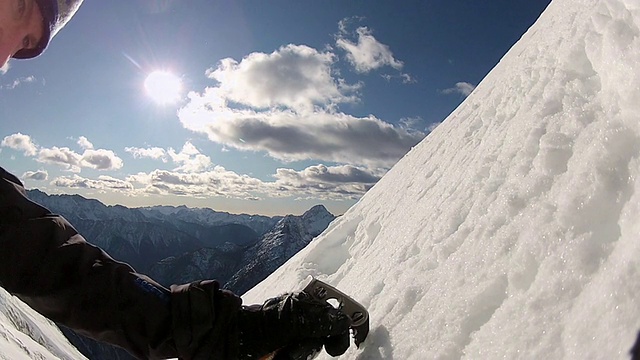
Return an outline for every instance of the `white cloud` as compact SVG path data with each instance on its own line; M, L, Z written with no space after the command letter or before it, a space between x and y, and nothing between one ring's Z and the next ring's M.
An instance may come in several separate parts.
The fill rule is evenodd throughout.
M30 136L19 133L17 133L5 137L0 144L0 146L12 148L12 149L23 152L25 156L34 156L37 152L38 147L35 145Z
M27 180L27 179L31 180L40 181L44 181L48 179L48 172L45 170L39 170L37 171L29 171L25 172L22 176L23 179Z
M84 136L80 136L77 142L80 147L84 149L93 149L94 147L92 143L85 137Z
M290 169L277 169L276 178L280 181L295 184L301 184L313 182L316 183L357 183L372 184L378 181L380 177L375 175L368 170L348 165L336 166L332 166L328 167L320 163L319 165L311 166L301 171L297 171Z
M172 148L164 149L158 147L154 147L145 149L144 148L128 147L124 150L130 153L136 158L149 158L159 160L161 160L166 163L170 160L179 166L173 170L175 171L188 172L201 172L210 168L212 164L210 157L202 154L191 142L187 141L179 152Z
M446 89L441 91L443 94L447 94L458 93L464 96L466 96L470 95L473 90L475 89L475 85L465 82L457 82L454 87Z
M313 109L315 105L325 106L332 104L358 101L357 97L352 94L359 89L360 85L349 85L338 79L333 79L332 66L335 60L335 55L330 52L320 52L307 46L289 44L269 54L256 52L247 56L240 62L230 58L224 59L220 62L217 68L207 70L207 76L220 82L218 87L208 90L218 97L217 106L226 106L226 101L230 101L254 108L262 109L282 106L300 111L308 111Z
M151 172L131 175L122 180L107 176L100 176L97 180L76 175L56 177L50 184L59 187L93 189L104 191L117 191L130 196L137 196L147 194L187 196L200 198L223 197L250 200L255 200L267 197L285 197L331 199L335 200L356 199L363 195L382 176L386 169L373 170L349 165L329 166L320 164L301 170L279 168L273 176L274 181L265 181L246 175L242 175L218 166L211 168L211 160L202 154L191 142L187 142L179 152L172 149L165 151L167 157L180 166L173 170L155 170ZM99 169L113 168L121 165L117 165L112 152L104 150L86 150L82 156L66 148L41 149L39 160L65 166L77 172L83 165ZM46 180L48 174L41 172L28 172L22 177L42 180ZM139 149L129 148L129 152L136 154L159 154L161 151L146 152Z
M28 83L32 83L36 81L36 80L35 76L28 76L26 77L22 77L15 79L12 83L0 86L0 89L6 89L10 90L14 89L23 84Z
M383 175L384 170L373 171L351 166L335 166L315 165L299 171L281 168L273 175L275 181L268 182L245 175L241 175L217 165L211 170L198 173L187 173L163 170L155 170L149 173L140 173L127 177L126 182L134 184L140 184L141 188L136 189L132 192L161 195L175 195L202 198L217 196L249 200L253 200L268 197L274 198L279 197L314 198L340 200L360 198Z
M189 156L187 157L195 156L200 154L200 152L191 142L187 141L183 146L182 150L180 151L180 155ZM172 158L174 157L172 154Z
M261 180L229 171L220 166L216 166L213 170L197 173L187 173L163 170L156 170L150 173L141 173L127 177L127 181L144 186L140 191L144 193L187 196L203 198L215 196L220 196L232 198L248 199L252 199L256 197L255 193L263 193L268 192L268 185L265 185Z
M123 161L112 150L98 149L97 150L91 149L85 150L83 154L79 154L72 150L66 147L54 147L50 148L43 148L38 152L37 161L44 163L55 164L73 172L80 172L82 167L86 167L99 170L115 170L123 167Z
M402 78L402 82L406 84L411 83L415 83L418 81L410 75L405 73L401 73L400 76Z
M296 171L292 169L277 169L275 185L280 193L289 196L294 195L300 197L312 197L324 199L334 199L346 198L355 199L361 196L381 178L382 174L376 174L368 170L347 165L329 167L321 164L319 165L311 166L301 171Z
M360 27L356 30L357 36L357 42L350 41L345 38L346 32L346 27L344 21L339 24L341 32L338 36L336 41L336 45L347 52L347 58L358 72L365 73L386 66L390 66L399 71L403 66L403 62L395 59L392 52L388 46L380 42L373 36L371 31L366 27Z
M414 117L409 117L401 118L399 122L400 126L410 132L412 132L419 131L417 132L423 131L420 129L425 129L425 121L422 117L418 116Z
M81 164L82 156L78 154L74 151L66 147L59 148L55 146L51 148L43 148L38 152L37 161L44 163L55 164L63 167L73 172L81 172Z
M163 149L158 147L144 148L130 147L126 147L124 151L131 153L135 159L142 158L149 158L162 161L166 163L168 159L167 151Z
M82 155L66 147L39 148L35 145L30 136L17 133L3 138L1 145L23 151L25 156L37 156L37 161L45 163L56 164L74 172L80 172L82 167L87 167L100 170L112 170L122 168L123 164L122 160L112 151L102 149L94 150L92 145L86 137L81 136L77 142L82 147L86 149Z
M89 149L85 150L81 157L81 162L82 166L91 168L99 170L114 170L122 168L123 162L114 152L110 150L100 149L95 150Z
M239 150L264 151L274 158L286 161L317 159L325 161L373 166L391 166L426 135L420 132L411 132L391 125L373 116L358 118L346 114L320 111L300 115L287 110L274 110L261 112L212 106L207 93L203 95L191 93L189 103L178 112L180 120L187 129L207 134L210 140Z
M206 70L206 75L219 83L214 87L207 87L202 93L192 92L188 94L188 103L177 112L184 127L195 132L206 134L211 141L221 144L224 150L235 149L246 151L266 152L272 157L283 161L316 160L373 167L388 167L392 165L423 138L426 134L396 127L373 116L355 117L339 111L339 104L359 101L357 92L362 84L348 85L340 78L334 63L336 56L329 50L322 52L307 46L290 44L270 53L253 53L238 61L231 59L223 59L217 67ZM385 64L400 68L402 63L394 59L387 46L377 42L366 28L359 28L362 48L375 54L369 64L373 67ZM400 73L397 77L407 81L413 81L410 75ZM130 152L143 156L141 150L130 148ZM204 166L209 164L193 160L192 165ZM176 162L176 154L166 153ZM176 169L186 171L186 167Z
M102 149L94 149L92 144L88 141L86 137L81 136L77 143L86 150L81 155L67 147L39 148L32 140L30 136L19 133L16 133L5 137L0 144L1 146L10 148L23 152L25 156L35 156L37 161L44 163L55 164L74 172L80 172L82 167L87 167L100 170L111 170L123 168L123 161L113 151Z
M69 188L79 188L103 190L108 190L129 191L133 190L133 185L129 182L118 179L108 176L99 176L98 179L90 179L78 176L76 173L72 176L66 177L58 177L50 183L58 187Z
M390 81L393 79L399 79L401 80L403 84L408 84L417 83L417 80L410 75L405 73L401 73L397 75L386 74L382 74L381 77L388 81Z
M174 149L170 148L167 152L168 155L174 163L180 164L180 166L173 170L190 173L191 172L200 172L206 170L211 167L212 163L209 157L200 153L200 151L190 142L186 142L180 152L176 152Z

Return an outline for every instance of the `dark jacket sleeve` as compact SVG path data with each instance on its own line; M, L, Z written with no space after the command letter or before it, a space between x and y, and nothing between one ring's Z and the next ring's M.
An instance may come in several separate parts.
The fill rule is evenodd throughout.
M182 359L233 359L237 357L237 334L233 331L236 315L242 302L236 295L220 290L216 282L205 282L173 287L171 292L144 275L136 273L129 265L116 261L99 248L87 243L65 219L28 200L21 184L15 177L0 168L0 285L45 316L84 335L122 347L140 359L161 359L178 357ZM200 350L207 348L206 354Z

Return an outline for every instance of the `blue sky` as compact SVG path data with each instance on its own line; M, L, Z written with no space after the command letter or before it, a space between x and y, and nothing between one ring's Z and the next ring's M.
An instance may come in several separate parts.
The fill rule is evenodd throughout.
M57 36L43 56L31 61L12 61L0 74L0 165L22 178L27 188L38 188L49 193L76 193L112 204L139 206L162 204L205 207L237 213L299 214L319 202L338 215L355 203L400 157L421 140L463 100L538 17L550 1L527 0L461 1L300 1L114 0L85 2L73 20ZM176 100L159 104L144 87L149 75L160 70L180 80ZM159 82L153 89L174 88Z

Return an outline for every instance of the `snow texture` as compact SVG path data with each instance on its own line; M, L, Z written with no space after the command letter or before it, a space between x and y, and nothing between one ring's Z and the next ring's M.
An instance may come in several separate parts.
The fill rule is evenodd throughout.
M38 314L26 305L0 287L0 360L51 360L55 359L70 360L87 359L71 345L57 327L50 321Z
M362 349L350 348L344 359L625 359L640 327L640 185L640 0L554 0L531 28L469 96L440 126L414 148L349 211L332 223L325 232L263 282L243 296L245 303L260 303L266 298L302 288L310 276L317 277L352 295L369 309L372 329Z

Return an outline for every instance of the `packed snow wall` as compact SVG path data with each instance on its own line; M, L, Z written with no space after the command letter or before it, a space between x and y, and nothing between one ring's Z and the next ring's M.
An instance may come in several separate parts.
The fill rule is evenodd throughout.
M468 97L443 123L399 162L372 190L313 242L262 283L243 296L246 303L257 303L277 294L300 289L311 275L322 279L352 295L370 309L371 332L362 349L350 348L345 359L546 359L603 359L626 358L640 328L640 179L640 2L636 0L554 0L532 27Z

